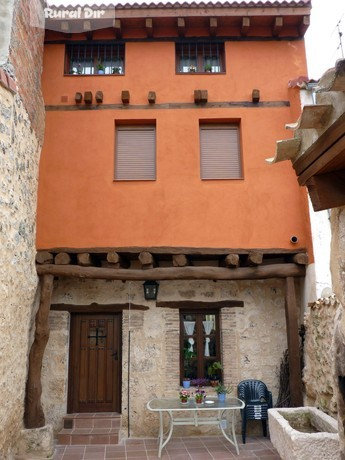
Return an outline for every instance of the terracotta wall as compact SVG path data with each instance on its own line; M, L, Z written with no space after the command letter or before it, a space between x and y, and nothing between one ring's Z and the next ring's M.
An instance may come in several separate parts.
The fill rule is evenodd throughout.
M264 41L260 42L226 42L226 74L176 75L174 42L126 43L126 76L63 76L64 45L46 44L43 83L45 104L56 106L47 112L47 129L40 169L37 245L39 249L55 247L156 246L260 247L297 248L290 243L290 236L297 235L299 239L297 246L310 248L310 234L305 191L297 185L290 165L280 164L270 168L264 159L274 155L276 139L291 136L283 127L286 123L294 120L299 110L299 98L294 89L288 89L288 80L306 72L303 41ZM155 120L157 131L157 180L146 182L113 182L114 167L115 123L120 120L139 120ZM199 123L205 120L235 121L240 123L244 176L244 180L200 180ZM262 101L291 101L291 106L255 108L239 106L231 108L199 108L193 105L194 89L208 89L209 102L250 101L253 88L259 88ZM63 111L64 106L74 105L74 94L88 90L104 92L104 104L121 104L121 90L130 90L130 105L124 109L109 108L105 110ZM163 108L158 105L171 102L190 103L192 108ZM148 107L147 96L149 90L157 93L156 107Z

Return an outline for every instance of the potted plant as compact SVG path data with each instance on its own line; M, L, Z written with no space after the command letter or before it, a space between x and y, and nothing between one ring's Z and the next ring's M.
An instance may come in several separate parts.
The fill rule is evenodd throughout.
M182 383L184 388L189 388L190 386L190 378L186 377L184 379L183 377L183 381Z
M112 70L112 74L121 74L121 67L113 67Z
M105 72L105 66L99 61L97 65L97 68L98 74L104 74Z
M201 404L203 403L206 396L206 394L205 390L198 388L197 389L194 395L196 404Z
M226 397L226 394L230 394L233 390L233 388L229 385L227 385L227 386L221 383L219 383L215 388L215 390L218 396L218 400L221 401L225 401Z
M206 71L204 72L212 72L212 65L210 64L205 64L204 70Z
M187 404L190 396L190 392L187 390L180 390L179 395L180 402L183 404Z
M223 368L220 362L218 361L216 361L209 365L208 370L208 374L211 386L215 387L216 386L218 385L219 381L219 370L220 372Z
M197 70L196 66L194 65L189 65L188 70L190 72L196 72Z

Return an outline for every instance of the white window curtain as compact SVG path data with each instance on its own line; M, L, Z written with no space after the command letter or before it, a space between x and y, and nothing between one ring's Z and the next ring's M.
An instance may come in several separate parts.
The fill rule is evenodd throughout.
M208 357L210 356L209 345L210 341L210 337L208 337L212 330L214 326L214 322L212 321L203 321L203 324L206 336L205 343L204 357Z
M195 321L184 321L184 325L185 331L187 335L193 335L194 331L195 323ZM194 351L193 347L194 343L194 339L192 338L188 338L189 346L189 352L193 352Z

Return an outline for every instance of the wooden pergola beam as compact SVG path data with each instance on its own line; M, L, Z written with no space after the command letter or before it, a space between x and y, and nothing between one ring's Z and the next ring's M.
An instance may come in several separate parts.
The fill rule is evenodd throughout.
M28 377L26 387L25 407L24 416L24 424L27 429L38 428L45 425L45 418L41 402L42 387L41 376L43 357L49 337L49 315L53 286L54 276L50 274L42 275L41 282L41 291L40 302L35 321L36 326L35 330L34 341L31 347L29 359Z
M73 265L55 265L49 264L36 266L38 275L43 275L66 276L79 278L140 281L151 280L238 280L264 279L275 278L300 277L305 277L305 267L300 265L287 263L285 264L278 264L264 265L257 267L247 267L230 270L226 268L209 266L175 267L167 267L149 268L144 270L132 269L121 269L115 270L107 268L93 267L84 267Z

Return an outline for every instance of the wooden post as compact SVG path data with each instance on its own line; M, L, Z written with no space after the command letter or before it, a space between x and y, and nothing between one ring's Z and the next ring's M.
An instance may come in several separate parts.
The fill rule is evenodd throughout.
M45 425L45 418L41 402L42 387L41 380L41 375L43 356L49 337L49 315L54 276L52 275L45 275L41 277L41 291L40 304L36 316L36 327L34 339L29 356L29 362L28 377L26 387L24 422L26 428L28 429L41 427Z
M294 281L294 277L286 277L286 297L285 308L288 346L290 388L291 406L294 407L303 406L302 384L299 341L298 318L299 310L296 301L296 297Z

